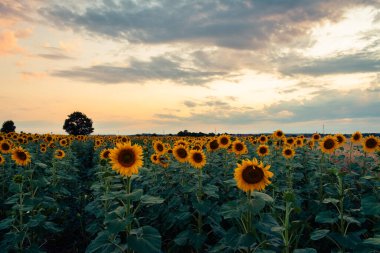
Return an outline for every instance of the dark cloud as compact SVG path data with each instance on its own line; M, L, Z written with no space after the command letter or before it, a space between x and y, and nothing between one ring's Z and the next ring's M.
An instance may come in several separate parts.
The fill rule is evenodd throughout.
M61 60L72 59L74 58L63 54L45 53L42 54L38 54L38 56L46 59L53 60Z
M133 43L164 43L176 41L184 41L188 42L195 41L229 48L242 49L255 49L266 48L275 43L280 44L299 43L301 36L308 36L309 29L317 23L328 20L335 22L339 20L346 9L355 6L375 4L376 1L344 0L321 0L247 1L224 1L220 0L192 2L183 0L173 2L172 0L152 1L104 1L99 4L93 4L80 9L68 6L55 5L39 9L39 13L61 29L68 28L118 40L126 40ZM306 39L305 43L309 43Z
M367 53L358 53L358 54L338 56L339 57L320 59L300 60L297 65L285 65L285 64L280 67L280 72L287 75L300 74L306 75L317 76L333 74L346 74L355 73L376 72L380 72L380 59L379 55Z
M155 57L148 61L144 61L132 60L129 66L125 67L106 65L98 65L85 68L80 67L69 70L63 70L55 71L53 75L61 77L84 80L87 81L104 84L112 84L126 82L143 82L151 80L170 80L179 83L189 85L203 85L211 80L227 74L223 72L210 72L181 66L179 62L163 57Z

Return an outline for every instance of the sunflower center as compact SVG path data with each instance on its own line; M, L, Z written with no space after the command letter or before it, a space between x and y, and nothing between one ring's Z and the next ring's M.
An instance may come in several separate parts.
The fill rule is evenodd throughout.
M192 156L193 161L196 163L201 163L203 161L203 157L201 153L196 152L196 154L195 152Z
M181 148L176 151L177 155L181 158L186 158L187 156L187 151L183 148Z
M341 136L337 136L337 139L338 143L342 143L343 142L343 138Z
M164 148L162 144L158 143L156 146L157 150L161 152L161 150L162 152Z
M2 150L6 151L10 150L10 145L7 143L2 143L2 147L1 145Z
M217 149L219 146L218 142L216 141L218 140L212 140L214 141L210 142L210 148L213 150Z
M58 156L62 156L63 155L62 151L58 151L57 154Z
M235 149L238 151L242 151L244 147L242 143L236 143L235 145Z
M355 134L353 137L354 140L356 141L360 139L360 135L359 134Z
M267 152L267 148L265 147L260 147L259 150L260 155L261 154L265 154Z
M286 156L290 156L292 153L292 151L290 149L286 149L284 152Z
M105 158L109 158L110 151L108 150L104 152L103 157Z
M16 155L19 160L25 161L27 158L27 156L25 152L21 151L18 151L17 150Z
M335 144L334 140L332 139L328 139L323 143L323 147L328 150L334 148Z
M135 155L133 151L134 150L128 149L123 149L125 150L121 150L118 156L118 161L121 165L125 167L129 167L133 165L135 163L136 159Z
M264 173L261 168L250 165L245 168L242 173L242 177L244 181L250 184L254 184L260 182L264 177Z
M374 138L370 138L366 140L365 145L366 147L371 149L376 147L378 145L377 142Z
M222 138L221 139L221 144L225 145L228 144L228 138L224 137Z
M313 138L315 140L317 140L321 137L318 135L314 135Z
M276 133L277 138L278 137L282 137L283 136L283 132L280 131Z

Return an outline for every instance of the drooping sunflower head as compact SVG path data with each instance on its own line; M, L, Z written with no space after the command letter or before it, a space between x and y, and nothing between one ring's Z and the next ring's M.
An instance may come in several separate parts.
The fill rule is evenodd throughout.
M0 165L4 165L5 161L5 159L0 153Z
M153 147L156 153L159 154L165 153L165 145L159 140L158 140L153 143Z
M363 137L362 136L361 132L357 131L351 135L350 141L353 143L359 143L361 142Z
M215 138L212 139L208 142L206 146L207 146L207 150L210 152L211 152L215 151L219 149L219 144L217 139Z
M17 147L12 150L12 157L11 155L12 160L14 160L17 165L24 166L28 165L31 161L31 156L29 152L25 150L21 147Z
M57 149L56 151L55 149L54 157L58 159L63 159L65 156L65 152L63 150L59 149Z
M184 163L188 161L189 153L189 149L182 145L178 145L173 148L173 154L177 161Z
M319 141L321 138L320 134L316 133L315 132L312 136L312 140L317 141Z
M236 141L232 142L232 151L237 155L245 154L249 152L248 151L246 144L242 141L238 140L234 140Z
M226 134L225 134L218 136L218 143L220 148L228 148L230 146L231 142L230 136Z
M283 149L282 153L283 157L287 158L285 159L290 159L294 157L295 153L295 151L292 147L288 146L285 146Z
M188 160L191 165L196 168L199 169L203 168L206 164L206 156L203 151L197 150L191 150L189 156Z
M259 145L259 146L256 151L259 156L263 157L268 155L270 151L269 152L269 147L266 145Z
M283 137L284 135L283 131L281 130L277 130L273 133L273 137L276 139L279 139Z
M11 152L12 150L12 142L8 140L4 140L0 142L0 150L3 154L7 154Z
M105 160L109 159L110 151L110 149L106 148L107 149L103 149L100 153L99 155L101 160Z
M112 165L112 169L123 176L131 177L133 173L134 174L138 174L138 170L143 164L143 151L141 146L136 144L132 145L129 141L125 143L117 143L115 148L113 148L110 152L109 158Z
M346 142L346 138L343 134L337 133L339 134L335 134L335 136L337 143L337 148L342 147Z
M368 137L364 138L362 144L364 152L370 153L374 152L378 148L379 142L379 141L375 136L371 135L372 136L366 136Z
M332 154L335 150L336 149L338 144L336 139L335 136L327 135L320 141L320 146L321 150L323 153Z
M271 183L269 179L273 176L273 173L269 171L270 165L264 166L263 163L258 163L257 158L252 160L243 160L241 164L237 164L237 168L235 168L234 174L234 178L237 183L237 187L242 190L246 192L252 191L256 190L261 191L265 189L265 187Z

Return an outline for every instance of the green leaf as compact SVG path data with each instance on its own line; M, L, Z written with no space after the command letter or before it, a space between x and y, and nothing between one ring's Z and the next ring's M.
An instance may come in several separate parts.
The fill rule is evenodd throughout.
M219 190L217 186L209 184L210 185L206 185L203 189L204 193L209 196L217 198L219 198L218 191Z
M35 165L37 165L37 166L42 168L46 168L49 166L45 164L40 162L36 162Z
M154 228L150 226L144 226L140 228L132 230L130 236L128 236L127 241L128 245L130 248L138 253L146 253L161 252L161 236L157 229Z
M331 231L327 229L322 229L320 230L315 230L311 233L310 238L312 240L318 240L323 238Z
M363 245L364 244L380 249L380 236L378 236L376 237L367 239L363 241Z
M237 250L243 247L250 247L255 245L256 243L256 241L254 237L250 234L242 234L238 232L236 228L233 228L228 231L227 232L224 238L226 245L227 245L235 250Z
M43 227L47 230L54 233L57 233L62 231L62 229L58 227L58 225L52 222L48 221L47 221L43 223Z
M368 196L366 197L361 199L361 212L365 215L380 215L380 201L374 196Z
M191 245L197 250L200 250L202 247L207 238L208 237L204 234L198 233L191 233L190 240Z
M303 249L296 249L292 252L295 253L317 253L317 251L313 248L305 248Z
M318 213L315 219L316 222L321 223L333 224L334 223L337 221L338 221L338 216L335 212L329 211L325 211Z
M131 223L132 221L132 219L120 220L122 219L117 219L110 221L106 223L106 229L112 234L116 234L120 232L121 231L125 231L127 227L127 225Z
M351 223L356 224L360 226L361 224L361 222L356 219L355 218L350 216L344 215L343 218L347 223Z
M269 195L262 192L254 191L253 194L254 199L257 198L264 200L266 202L270 202L270 203L274 202L273 198Z
M164 199L159 197L148 195L143 195L141 198L141 202L146 205L150 205L161 204L164 202Z
M334 198L327 198L323 200L323 203L327 204L330 203L336 204L339 203L339 200Z
M187 243L191 233L191 231L187 230L185 230L178 234L174 240L175 243L180 246L184 246L188 244Z
M0 230L2 230L6 229L10 227L14 221L14 218L13 217L9 217L9 218L1 220L0 223Z
M237 204L239 204L235 201L231 201L226 203L221 207L220 214L222 216L226 219L237 218L239 218L241 214L241 211L237 208Z

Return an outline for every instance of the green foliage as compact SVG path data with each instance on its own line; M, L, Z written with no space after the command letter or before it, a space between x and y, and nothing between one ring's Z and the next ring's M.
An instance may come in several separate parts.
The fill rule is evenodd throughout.
M68 134L75 135L88 135L92 133L94 129L92 126L93 123L91 119L89 118L84 114L80 112L73 112L72 114L68 115L68 117L65 121L63 127L63 128Z
M0 132L5 133L15 132L16 126L15 126L13 121L12 120L8 120L8 121L3 122L2 128L1 128Z

